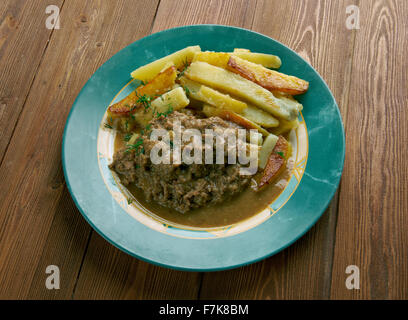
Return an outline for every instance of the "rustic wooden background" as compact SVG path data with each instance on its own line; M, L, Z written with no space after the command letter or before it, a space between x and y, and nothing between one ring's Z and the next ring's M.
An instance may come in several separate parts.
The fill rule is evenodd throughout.
M1 0L0 8L0 298L11 299L248 299L408 299L408 156L407 75L408 1L341 0L337 1L263 0L117 0L113 1L51 0ZM239 26L260 32L276 39L295 50L312 64L327 82L338 102L345 125L347 149L344 172L339 190L330 207L313 229L288 249L262 262L230 271L207 273L193 273L169 270L134 259L109 244L90 228L76 208L65 185L60 158L62 134L67 116L75 98L87 80L101 64L123 47L149 34L172 27L200 23L211 23ZM46 267L51 264L59 266L61 273L61 290L45 289ZM45 9L50 3L60 7L60 30L47 30ZM345 285L347 265L357 265L360 269L360 290L348 290ZM360 10L360 30L346 29L346 6L356 4Z

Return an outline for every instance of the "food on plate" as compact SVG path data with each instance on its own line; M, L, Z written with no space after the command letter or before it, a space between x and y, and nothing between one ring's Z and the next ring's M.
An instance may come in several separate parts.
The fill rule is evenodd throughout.
M253 63L237 57L231 56L228 61L228 66L230 70L253 82L254 82L266 89L271 90L275 90L287 93L293 95L301 94L307 91L309 84L307 81L272 70L266 68L261 65Z
M268 184L272 183L276 179L279 174L284 168L284 166L290 153L290 146L287 140L283 137L279 136L273 147L272 151L267 159L261 178L258 185L258 188L262 188Z
M254 122L263 127L268 128L277 127L279 124L279 120L274 117L270 114L258 108L251 105L249 105L242 111L242 115L248 119Z
M215 164L196 164L186 165L173 162L169 164L153 164L150 155L152 149L159 141L150 140L148 132L139 137L140 152L128 152L125 148L115 153L111 168L121 175L123 185L133 183L144 191L145 196L148 201L154 201L163 206L170 207L182 213L204 206L221 202L238 193L250 183L250 176L241 176L239 172L240 164L221 165ZM210 128L217 130L231 129L236 130L236 126L217 117L202 119L183 113L174 112L168 116L157 118L151 121L151 129L157 129L172 130L174 121L181 121L182 130L193 129L198 129L203 139L205 138L205 129ZM188 147L188 142L183 142L181 146L182 151ZM204 154L206 146L202 145L199 151ZM144 148L141 152L142 144Z
M176 68L172 66L157 74L151 81L146 84L139 87L134 91L126 97L120 101L108 107L108 115L113 118L127 117L139 110L144 108L148 102L160 96L165 93L169 90L175 85L175 81L177 76Z
M219 67L226 68L229 60L233 56L238 57L254 63L262 65L264 67L278 69L281 65L281 61L279 57L273 55L257 53L250 52L243 49L234 49L234 53L206 51L202 52L196 52L194 56L192 61L199 61L208 63Z
M249 217L267 207L287 183L292 172L287 160L293 155L288 134L300 124L298 118L303 107L292 95L306 92L308 88L307 81L266 68L280 68L281 58L271 54L256 53L244 48L236 48L231 52L201 51L200 46L191 46L152 62L135 70L130 76L142 83L126 97L108 107L104 127L116 133L113 160L109 167L132 195L129 204L134 200L158 218L189 226L204 227L228 225Z
M164 69L167 64L173 64L178 69L179 69L191 62L196 52L200 52L201 48L198 46L190 46L169 55L160 59L154 61L146 65L142 66L135 70L131 74L132 78L140 80L145 82L149 81L155 77L158 73Z
M286 120L294 120L302 108L301 104L294 101L292 103L288 103L289 101L276 97L273 93L253 82L246 79L239 75L225 69L208 64L208 63L198 61L190 63L190 65L184 73L187 78L233 95L246 100L277 117L280 117Z
M181 77L180 82L191 97L195 99L214 106L228 110L240 113L248 107L246 103L233 98L227 94L224 94L207 86L201 84L188 79L185 77Z

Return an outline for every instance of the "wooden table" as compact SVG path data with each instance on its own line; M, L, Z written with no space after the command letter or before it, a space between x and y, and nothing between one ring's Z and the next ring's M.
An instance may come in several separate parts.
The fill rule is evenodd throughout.
M0 9L0 298L13 299L243 299L408 299L408 154L407 77L408 1L342 0L338 1L258 0L117 0L113 1L51 0L1 0ZM344 171L340 187L330 206L318 223L305 236L283 252L256 264L229 271L209 273L194 273L169 270L134 259L103 240L85 221L75 206L64 182L61 161L61 139L68 113L76 97L87 80L99 66L123 47L151 33L177 26L202 23L232 25L251 29L274 38L295 50L315 67L329 85L339 105L345 126L347 150ZM45 286L47 265L56 265L60 268L61 281L59 290L48 290ZM47 30L45 9L50 3L60 7L60 29ZM360 290L346 288L346 268L350 265L358 266L360 271ZM354 4L360 9L360 29L349 30L346 26L347 7Z

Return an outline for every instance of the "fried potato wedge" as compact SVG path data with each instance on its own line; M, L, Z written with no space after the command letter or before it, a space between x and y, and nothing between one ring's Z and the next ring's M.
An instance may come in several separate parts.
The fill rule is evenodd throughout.
M234 112L227 110L223 110L221 109L217 115L221 118L225 120L233 122L237 124L246 129L255 129L259 131L259 132L267 137L270 133L255 123L244 117Z
M290 154L290 146L287 140L283 136L279 136L279 137L274 147L272 152L270 154L263 172L258 185L258 190L271 183L275 180L284 169L286 164L287 159Z
M185 93L182 87L177 87L169 91L152 101L150 107L146 109L144 108L138 108L133 118L142 126L146 126L154 117L167 112L176 111L185 108L190 102Z
M242 115L246 118L266 128L270 128L279 126L279 121L270 114L258 108L251 105L249 105L242 111Z
M264 169L267 163L268 159L274 148L278 140L277 136L272 134L268 134L265 138L258 156L258 164L259 168Z
M218 91L204 85L202 85L198 93L202 97L202 101L203 101L209 104L223 109L232 111L237 113L241 113L247 108L247 104L241 101L235 99L231 97L227 94L224 94Z
M235 112L240 113L247 108L247 104L241 101L237 100L233 98L227 94L222 93L209 87L189 79L183 76L179 78L180 83L184 88L189 96L194 99L198 100L211 105L217 107Z
M234 49L233 53L242 52L250 52L250 50L249 49L241 48L234 48Z
M235 56L230 56L228 63L228 70L232 71L253 82L254 82L268 90L272 91L274 90L283 92L294 95L305 93L308 89L309 85L307 81L272 70L266 68L261 65L253 63Z
M300 120L296 119L292 121L290 121L280 120L279 126L275 128L272 129L272 133L273 133L276 135L281 135L293 129L296 129L299 125L299 121Z
M255 132L251 133L255 137L252 139L258 143L259 145L259 141L262 141L262 135L268 136L270 133L255 123L245 118L240 115L230 111L217 108L208 104L204 104L202 110L204 114L208 117L212 117L217 116L223 119L237 124L244 128L249 130L254 129L258 130L260 136L255 136ZM250 138L250 136L247 137Z
M171 89L175 84L175 80L177 76L177 71L175 66L171 66L160 73L149 82L146 85L140 86L126 97L120 101L112 105L108 109L108 116L112 117L113 119L123 117L128 117L139 108L143 108L143 104L140 99L140 97L143 97L149 101Z
M203 51L205 52L198 52L194 55L193 62L198 61L205 62L212 65L222 68L226 68L227 67L230 56L230 54L225 52L224 52Z
M201 61L195 61L197 62L192 62L185 72L185 76L191 80L199 82L203 84L230 94L243 99L252 103L256 106L268 112L277 117L290 121L296 119L300 110L302 109L302 105L296 102L290 103L283 99L276 98L273 93L253 82L244 78L239 75L229 71Z
M182 87L177 87L155 99L151 104L151 108L155 111L163 113L171 109L175 111L185 108L190 102L186 95L186 94Z
M220 110L215 107L208 104L203 104L202 112L208 117L211 117L218 116L220 112Z
M144 81L149 81L155 77L168 63L173 63L177 69L181 69L187 63L191 62L193 58L195 53L201 51L200 46L190 46L175 52L174 53L154 61L135 70L131 74L131 78L138 79Z
M179 82L186 92L187 96L193 98L193 99L201 101L201 95L199 94L202 84L195 81L189 79L184 76L183 76L179 78Z
M199 52L195 53L194 57L192 61L199 61L209 63L209 64L223 68L227 68L228 61L231 56L235 56L248 61L259 64L267 68L279 68L281 65L281 61L279 57L273 55L258 53L249 52L249 50L245 49L234 49L234 52L219 52L207 51Z

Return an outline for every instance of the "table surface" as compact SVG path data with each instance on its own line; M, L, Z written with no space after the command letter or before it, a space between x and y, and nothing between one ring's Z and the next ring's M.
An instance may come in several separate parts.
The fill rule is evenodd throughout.
M407 75L408 1L341 0L337 1L259 0L117 0L113 1L51 0L2 0L0 10L0 299L15 299L408 299L408 161ZM72 104L84 84L100 65L122 48L151 33L176 26L209 23L239 26L265 34L292 48L313 65L329 85L339 105L346 131L346 155L344 171L338 192L322 218L307 234L289 248L270 258L252 265L228 271L205 273L175 271L155 266L130 257L105 241L87 224L73 203L64 181L61 160L61 143L64 126ZM48 290L45 285L46 267L54 264L60 268L60 290ZM44 10L52 3L60 8L60 29L48 30L45 23L48 16ZM360 288L348 290L345 283L348 276L345 269L352 264L359 268ZM360 15L360 29L349 30L346 26L349 5L357 5Z

